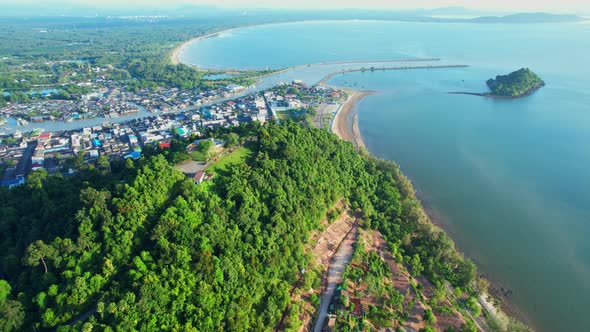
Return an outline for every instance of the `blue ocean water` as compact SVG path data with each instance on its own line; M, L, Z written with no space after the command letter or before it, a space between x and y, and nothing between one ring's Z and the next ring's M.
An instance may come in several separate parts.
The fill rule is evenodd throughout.
M253 27L203 40L188 47L181 58L185 62L208 68L279 68L330 61L356 61L425 58L442 58L445 63L468 64L470 68L353 73L336 76L330 83L339 86L381 91L358 104L360 130L368 149L377 156L397 161L413 181L428 207L451 234L461 250L476 261L482 272L513 292L511 299L540 331L590 330L590 258L590 77L590 24L538 24L532 25L407 23L350 21L346 22L314 22ZM513 71L522 67L530 67L547 82L547 86L527 98L510 100L499 100L463 95L449 95L449 91L484 92L487 78ZM299 74L311 77L315 68L291 73L289 79Z

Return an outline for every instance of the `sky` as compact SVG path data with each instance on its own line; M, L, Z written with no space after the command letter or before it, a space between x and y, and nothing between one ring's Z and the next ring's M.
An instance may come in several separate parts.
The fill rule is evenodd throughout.
M414 0L410 1L406 0L303 0L288 1L284 0L145 0L42 0L43 5L49 5L53 3L60 6L72 6L93 7L98 9L113 8L127 8L137 6L144 8L149 7L156 9L172 9L176 7L190 5L211 5L220 7L243 8L275 8L314 9L356 8L369 9L414 9L456 6L474 9L509 12L520 11L539 11L559 13L590 13L590 0ZM40 0L21 0L16 2L12 0L0 0L0 5L38 5Z

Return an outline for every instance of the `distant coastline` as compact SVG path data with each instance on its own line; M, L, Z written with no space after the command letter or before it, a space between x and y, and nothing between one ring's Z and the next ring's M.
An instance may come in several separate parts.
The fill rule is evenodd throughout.
M205 39L217 36L221 34L242 29L271 25L302 23L315 22L319 23L324 22L353 22L357 21L392 22L401 22L414 23L418 22L441 23L464 23L468 24L495 23L557 23L565 23L569 22L582 23L589 23L590 17L570 15L558 15L539 13L522 13L518 14L498 17L476 17L468 19L443 19L432 17L424 16L411 19L396 18L388 19L318 19L269 22L239 26L205 34L191 39L182 43L172 50L170 57L172 64L181 64L180 57L187 46L194 42ZM198 69L202 69L192 65Z
M193 43L206 39L216 37L222 34L245 29L265 26L304 23L319 23L342 22L353 22L358 20L307 20L303 21L295 21L257 24L231 28L205 34L188 40L179 45L170 52L170 60L172 64L185 64L201 71L222 71L225 69L207 68L202 68L197 65L188 63L181 61L181 57L186 48ZM366 60L361 61L357 60L337 61L332 61L299 65L283 68L276 69L271 75L277 74L288 71L313 66L343 64L365 64L403 62L415 62L440 61L440 58L409 58L407 59ZM374 70L411 69L415 67L403 67L390 67L374 68ZM451 66L462 66L467 67L467 65L444 65L440 66L422 66L419 68L428 68L426 67L437 68ZM226 69L229 71L241 71L236 69ZM335 75L342 73L338 71ZM364 70L370 70L369 67ZM368 21L376 21L374 20L365 20ZM356 69L349 71L357 71Z

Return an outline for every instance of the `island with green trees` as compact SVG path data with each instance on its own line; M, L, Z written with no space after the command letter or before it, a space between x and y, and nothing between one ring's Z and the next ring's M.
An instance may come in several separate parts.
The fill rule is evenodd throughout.
M449 92L449 94L460 94L471 95L494 98L518 98L527 96L544 86L545 86L545 82L536 74L528 68L523 68L506 75L499 75L486 81L487 85L491 92L480 93L468 92Z
M498 75L495 79L491 78L486 82L487 85L491 91L491 96L510 97L514 98L528 95L545 85L545 82L536 74L531 70L527 68L523 68L506 75Z

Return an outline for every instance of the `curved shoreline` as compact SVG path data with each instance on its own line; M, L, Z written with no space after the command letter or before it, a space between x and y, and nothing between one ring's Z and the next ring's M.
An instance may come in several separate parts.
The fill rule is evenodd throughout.
M206 71L213 70L220 71L220 69L210 68L201 68L194 64L183 63L180 58L184 51L189 45L202 40L219 36L221 34L244 29L268 26L292 24L305 23L319 23L342 22L383 22L398 22L394 20L374 20L335 19L331 20L306 20L296 21L274 22L246 25L221 30L214 32L206 33L203 35L192 38L182 43L170 51L170 60L172 64L185 64L199 70ZM436 58L418 59L405 59L383 60L355 61L345 61L323 62L312 64L297 65L285 68L279 69L274 73L280 73L282 72L310 66L337 64L350 64L402 62L436 61L440 61L442 59ZM231 69L221 69L222 70L231 70Z
M238 26L238 27L229 28L214 32L207 32L203 35L192 38L182 43L173 49L170 55L170 59L173 64L181 64L180 57L186 47L194 42L209 38L218 36L224 33L235 31L243 29L259 27L271 25L293 24L300 23L305 23L314 22L318 23L327 22L337 22L358 21L360 20L355 20L345 19L341 20L336 19L332 20L318 20L280 21L263 23L247 25ZM198 66L190 64L186 64L199 69ZM369 22L378 20L361 20ZM208 70L206 69L201 69L202 70Z
M338 110L331 124L330 130L341 139L352 143L357 150L366 149L366 146L361 135L358 120L358 103L368 96L379 93L376 91L348 90L339 88L346 92L348 96L346 100ZM481 306L487 310L502 326L507 326L510 319L515 319L526 324L530 328L534 328L533 323L528 316L513 303L502 291L504 288L501 282L481 273L478 266L478 276L486 280L490 283L490 289L485 293L481 294L478 298ZM448 228L436 214L436 211L428 207L425 195L421 194L416 191L416 197L420 202L420 207L433 225L441 229L452 239L451 235ZM492 305L489 299L490 294L494 298L500 299L501 303L499 308ZM457 247L456 250L467 257L470 257ZM453 243L457 245L453 239Z
M184 51L186 47L194 42L209 38L218 36L221 34L229 32L234 31L248 27L254 27L258 25L253 25L251 26L246 26L227 29L222 30L217 32L209 33L190 39L184 42L173 49L171 53L170 58L173 65L182 64L182 61L180 61L180 57Z
M172 64L180 64L184 63L179 59L185 48L191 44L198 41L218 36L224 33L245 29L271 25L286 24L296 23L315 22L322 22L322 20L315 21L311 20L303 21L273 22L256 24L246 25L225 29L215 32L205 33L205 34L188 40L179 45L172 50L170 57ZM193 64L186 64L197 69L202 70L208 70L205 68L200 68Z
M326 86L343 91L347 94L347 99L338 110L332 121L330 131L336 135L341 139L352 143L357 150L366 149L365 143L360 132L358 117L358 105L365 97L379 93L378 91L345 89L338 87L327 85L326 84L330 79L343 73L339 72L328 75L317 85ZM482 274L478 267L479 277L487 280L490 284L490 289L479 297L480 305L488 311L502 326L507 326L510 319L514 319L524 323L530 328L534 329L534 325L530 318L503 293L504 288L502 282L487 275ZM426 196L416 191L416 197L420 202L420 206L432 224L441 229L452 239L449 230L436 214L437 212L428 206ZM490 300L488 299L490 295L502 301L499 308L490 304ZM457 248L456 250L467 257L461 249Z
M362 138L358 124L358 116L357 105L361 100L370 95L377 93L376 91L345 90L348 96L346 101L341 105L333 119L330 129L335 134L343 140L351 142L357 149L362 148L366 148L365 144Z

